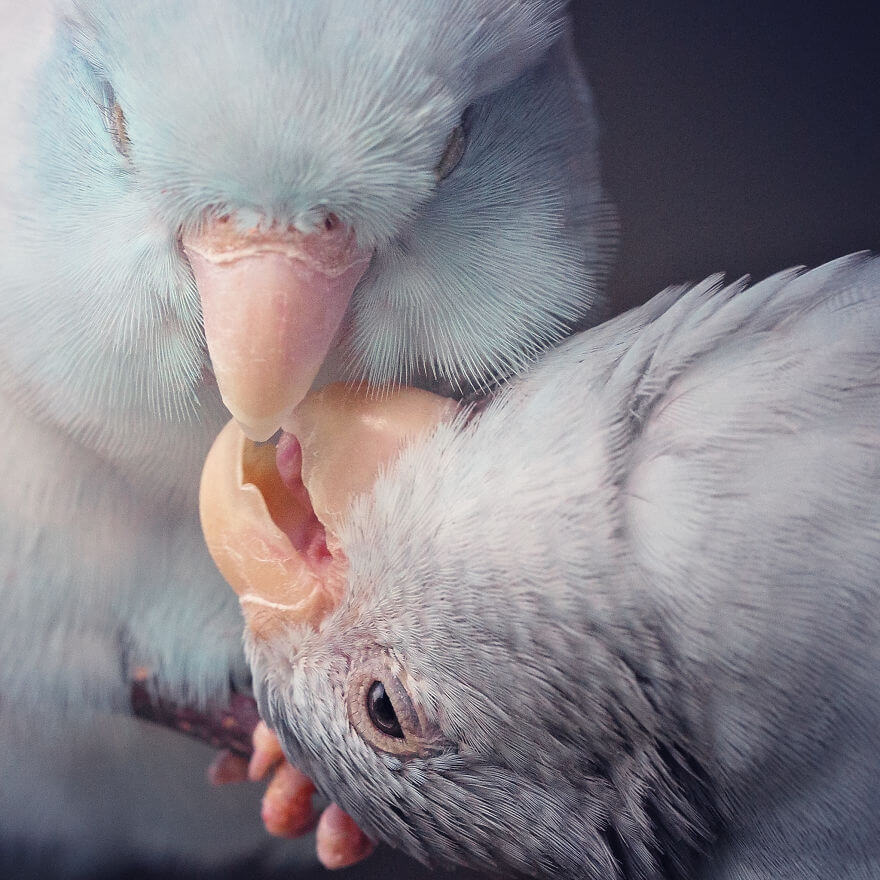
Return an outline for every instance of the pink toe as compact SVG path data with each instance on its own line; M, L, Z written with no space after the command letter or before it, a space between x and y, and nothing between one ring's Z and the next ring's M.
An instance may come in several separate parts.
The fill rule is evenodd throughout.
M351 817L335 804L331 804L324 811L319 820L316 839L317 855L322 864L329 869L340 869L357 863L368 857L376 846L357 825Z

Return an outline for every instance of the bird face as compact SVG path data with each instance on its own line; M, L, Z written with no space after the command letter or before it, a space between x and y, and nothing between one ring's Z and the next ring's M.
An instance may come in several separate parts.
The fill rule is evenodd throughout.
M489 806L468 781L484 775L518 801L493 832L509 832L511 820L535 797L527 795L529 772L522 780L499 758L493 745L501 730L492 717L493 703L473 699L472 687L485 671L487 658L472 649L467 677L455 671L461 658L448 654L459 650L472 624L452 606L432 624L427 609L447 600L433 596L420 571L405 572L389 590L388 570L364 571L363 564L376 563L393 535L387 534L378 553L362 555L363 545L350 534L349 519L358 520L356 499L416 434L429 432L455 416L455 406L423 391L405 389L380 399L349 387L331 386L306 398L294 415L296 438L285 434L276 450L249 442L233 422L226 426L208 457L202 481L201 513L205 535L215 561L239 596L246 623L247 642L263 710L279 734L291 759L309 771L325 792L332 793L372 833L425 859L440 857L491 862L482 834L466 835L480 855L470 854L454 834ZM497 674L510 664L499 651ZM519 730L519 758L526 761Z
M492 456L474 453L467 440L481 420L465 426L447 401L410 388L379 400L365 392L332 386L306 398L294 415L297 442L284 437L278 451L252 445L233 424L219 438L207 462L202 485L202 518L209 549L238 594L246 621L246 644L262 714L276 731L290 760L358 821L367 832L425 861L450 861L529 874L618 877L618 824L631 839L653 834L638 794L652 762L615 712L639 718L639 735L650 741L651 709L633 693L602 693L610 681L617 690L628 671L606 645L569 591L558 547L529 545L535 533L522 527L516 504L493 505L494 490L512 493L522 482ZM527 434L509 443L531 459ZM433 435L409 446L417 434Z
M184 7L161 0L124 8L97 1L76 3L58 37L33 99L27 237L46 258L47 287L64 288L58 323L68 327L101 317L101 340L83 342L93 369L90 395L111 410L152 400L153 409L186 414L205 405L212 395L201 380L207 370L216 375L224 401L253 438L275 432L312 382L330 350L339 350L340 371L381 382L428 378L466 384L509 372L586 311L595 293L601 234L596 222L601 200L591 159L592 129L584 106L575 107L565 62L545 55L563 27L561 3L490 0L465 4L308 2L192 3ZM15 318L37 311L29 292L14 311ZM59 409L72 400L59 392Z

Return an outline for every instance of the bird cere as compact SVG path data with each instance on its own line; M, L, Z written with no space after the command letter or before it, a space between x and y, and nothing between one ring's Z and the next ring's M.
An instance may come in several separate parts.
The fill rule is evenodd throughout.
M252 518L235 510L244 495L240 431L221 436L206 465L202 513L211 550L241 597L259 706L291 760L370 834L428 862L444 861L544 878L878 877L880 733L880 259L855 254L808 272L788 271L750 287L713 280L658 295L646 305L566 341L469 419L455 419L444 400L405 390L388 401L338 386L305 401L290 425L302 441L301 483L292 438L282 438L273 479L296 488L284 498L265 482L262 528L277 533L287 504L307 485L338 568L320 613L291 577L287 594L265 567L283 554L253 552ZM237 498L211 493L207 484L226 480L232 444Z

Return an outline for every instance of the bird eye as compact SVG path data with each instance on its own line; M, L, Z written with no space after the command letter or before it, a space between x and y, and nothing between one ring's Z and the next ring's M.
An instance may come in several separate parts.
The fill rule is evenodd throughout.
M392 703L387 694L384 685L379 681L374 681L367 692L366 701L366 706L369 718L379 731L389 736L400 739L405 738Z
M387 658L374 656L350 669L346 690L346 699L350 722L361 738L375 750L403 758L435 754L439 750L442 739L437 729L425 720L399 677L391 671Z
M126 159L130 158L131 143L127 131L124 113L118 101L112 88L108 83L104 83L104 97L103 112L105 125L118 152Z
M455 169L459 164L465 153L473 115L473 104L465 109L460 121L451 132L445 146L443 154L435 169L435 175L439 181L446 179Z

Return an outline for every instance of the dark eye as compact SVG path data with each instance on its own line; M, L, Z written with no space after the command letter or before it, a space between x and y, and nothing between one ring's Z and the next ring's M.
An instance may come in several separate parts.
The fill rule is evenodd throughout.
M435 175L440 182L451 174L459 164L465 153L473 115L473 105L469 105L465 110L458 125L453 129L446 143L443 154L435 169Z
M366 698L368 716L373 724L383 733L394 738L403 739L404 735L395 710L382 682L374 681L368 690Z
M352 664L346 683L346 702L350 723L361 738L378 752L397 756L403 759L437 753L444 745L437 726L427 722L405 685L405 675L401 669L391 669L386 655L365 658Z
M124 114L112 88L108 83L104 83L104 99L103 112L105 124L117 151L126 158L130 158L131 143L128 136Z

